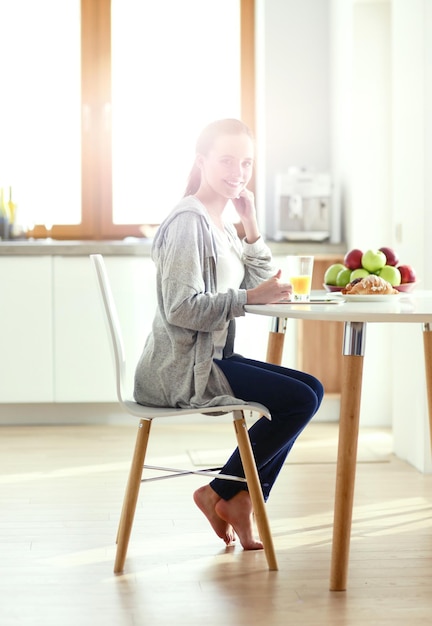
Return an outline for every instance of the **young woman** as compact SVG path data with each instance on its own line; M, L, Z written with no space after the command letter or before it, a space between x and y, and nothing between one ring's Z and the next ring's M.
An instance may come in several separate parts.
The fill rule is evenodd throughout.
M197 142L195 160L184 197L159 227L153 243L152 256L157 268L157 293L158 305L152 328L136 370L134 395L137 402L153 406L200 407L256 401L270 408L272 419L260 418L249 429L265 501L296 439L319 408L323 395L322 384L311 375L263 362L248 359L234 353L235 318L245 315L244 304L264 304L288 299L292 285L282 282L280 269L276 272L271 263L271 252L262 239L257 222L253 193L247 189L253 171L254 145L250 130L240 120L226 119L214 122L204 129ZM227 545L234 541L236 532L244 549L262 549L262 543L254 538L251 501L244 483L216 479L194 493L194 501L208 519L216 533ZM239 216L246 237L240 242L235 228L224 220L224 210L231 200ZM222 469L222 473L244 476L239 453L236 449Z

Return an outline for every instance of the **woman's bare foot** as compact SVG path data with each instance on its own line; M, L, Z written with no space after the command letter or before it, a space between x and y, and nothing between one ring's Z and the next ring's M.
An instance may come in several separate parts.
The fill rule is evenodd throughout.
M230 523L221 518L216 512L215 508L220 498L213 489L208 484L196 490L193 495L194 501L200 510L204 513L218 537L222 538L227 546L235 541L235 536L234 531Z
M247 491L242 490L228 501L219 499L215 506L215 511L220 518L233 527L239 538L242 546L246 550L256 550L263 549L263 545L261 541L257 541L254 536L253 521L253 511L250 496Z

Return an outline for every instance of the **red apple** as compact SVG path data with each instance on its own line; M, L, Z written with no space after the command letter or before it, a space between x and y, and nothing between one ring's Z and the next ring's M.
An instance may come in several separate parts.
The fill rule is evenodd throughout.
M398 268L401 275L401 284L411 283L416 282L416 274L414 269L409 265L404 264L406 265L399 265Z
M344 265L351 270L358 269L362 267L361 260L363 253L360 249L352 249L345 254L344 261Z
M395 251L395 250L389 247L381 247L380 250L381 251L385 254L386 258L386 265L393 266L397 266L398 262L399 264L399 259L398 255Z

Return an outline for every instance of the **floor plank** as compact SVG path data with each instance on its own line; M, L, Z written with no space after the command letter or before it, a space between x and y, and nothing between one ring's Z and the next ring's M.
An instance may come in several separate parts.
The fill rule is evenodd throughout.
M238 546L225 548L195 506L190 495L204 480L195 476L143 485L124 575L113 575L114 542L129 463L134 444L135 428L128 426L5 426L0 428L0 625L5 626L87 626L185 625L228 626L300 624L307 626L423 625L432 621L432 476L421 474L391 454L391 435L387 430L361 429L347 592L333 593L328 590L329 579L337 435L337 425L316 423L306 429L281 474L267 505L280 567L279 572L268 572L263 552L245 552ZM207 424L154 425L148 462L188 468L193 461L199 467L208 458L224 455L234 441L231 424L215 424L210 431Z

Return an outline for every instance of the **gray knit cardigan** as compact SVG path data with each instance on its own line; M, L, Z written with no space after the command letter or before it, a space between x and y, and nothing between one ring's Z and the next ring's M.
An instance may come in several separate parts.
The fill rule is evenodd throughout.
M245 315L246 289L254 287L274 274L274 269L271 263L271 252L261 238L253 245L240 241L234 227L230 227L230 236L238 249L245 267L244 281L239 289L228 289L227 293L217 293L216 274L217 252L209 217L203 205L194 197L188 196L181 201L159 227L152 246L152 256L157 272L157 307L151 332L147 339L135 373L134 396L137 402L150 406L189 407L206 407L236 403L232 391L224 375L214 362L213 331L222 329L227 321L230 325L223 357L229 357L233 352L235 328L234 318Z

